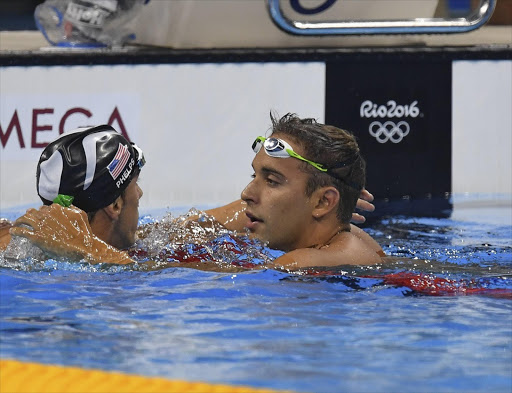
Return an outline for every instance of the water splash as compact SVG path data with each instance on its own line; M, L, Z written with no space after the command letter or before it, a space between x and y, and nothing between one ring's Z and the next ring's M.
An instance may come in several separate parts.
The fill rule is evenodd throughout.
M396 217L376 223L367 230L382 246L388 256L382 264L366 266L338 266L334 268L319 268L290 271L282 270L287 274L283 279L305 281L324 281L343 284L350 290L382 290L390 287L399 288L402 294L451 295L492 294L512 297L512 248L509 241L509 228L471 223L458 222L447 219L420 219L404 217ZM115 266L106 264L92 265L86 262L74 263L57 258L49 258L24 238L15 238L4 252L0 253L0 266L18 270L63 270L113 273L123 271L137 271L158 270L173 267L185 267L222 272L234 272L262 268L283 253L269 248L258 240L251 239L246 235L227 230L212 217L197 209L191 209L186 214L175 217L169 212L159 221L150 216L143 216L140 221L139 239L129 254L137 262L133 265Z
M139 239L135 247L130 251L130 255L139 262L145 262L150 261L157 262L159 267L165 267L167 263L191 263L214 262L220 267L237 266L245 268L252 268L263 265L273 260L276 256L276 252L268 248L261 242L228 230L219 223L212 217L196 209L191 209L187 214L175 217L170 213L160 220L147 225L143 225L139 232Z

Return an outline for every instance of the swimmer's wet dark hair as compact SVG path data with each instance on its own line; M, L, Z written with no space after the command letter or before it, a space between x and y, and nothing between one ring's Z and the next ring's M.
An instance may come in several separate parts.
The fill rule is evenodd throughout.
M346 166L331 170L332 175L322 172L305 162L301 162L301 169L310 175L305 192L309 196L320 187L333 186L340 192L340 202L338 207L337 216L340 221L344 223L350 222L361 190L365 186L366 164L360 153L359 147L355 138L350 132L333 126L319 123L313 118L300 119L296 114L288 113L279 119L271 112L272 130L272 135L280 135L287 136L302 148L304 157L310 160L321 164L328 168L332 168L341 163L346 162Z

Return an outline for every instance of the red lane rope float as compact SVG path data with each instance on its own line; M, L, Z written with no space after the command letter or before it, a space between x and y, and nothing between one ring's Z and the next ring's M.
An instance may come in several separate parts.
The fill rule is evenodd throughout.
M380 275L371 275L353 276L353 278L368 278L382 280L382 284L391 286L408 288L416 293L431 296L459 296L476 295L489 296L499 298L512 299L512 290L508 289L479 287L477 282L473 280L455 280L439 277L431 274L408 272L393 273ZM321 271L309 270L304 271L306 276L339 276L340 272L324 270Z
M134 393L138 392L151 393L277 393L277 391L265 389L260 389L242 386L235 386L171 380L155 377L148 377L96 370L88 370L75 367L69 367L17 361L13 360L0 359L0 392L5 393L119 393Z
M388 285L408 287L418 293L434 296L473 295L482 295L512 299L512 290L506 289L478 287L474 281L447 279L430 274L421 274L409 272L400 272L398 273L388 274L381 276L363 276L369 278L383 279L383 284Z
M356 276L353 278L369 278L382 280L384 285L389 285L399 287L406 287L412 290L416 293L433 296L451 296L482 295L503 298L512 299L512 290L508 289L478 287L478 283L471 280L455 280L443 278L431 274L408 272L400 272L382 275L370 275ZM183 263L197 263L215 260L214 256L203 246L195 244L189 244L174 248L173 250L162 250L159 256L160 260L170 260ZM301 271L307 276L337 276L340 272L325 270L318 271L311 269ZM216 245L236 255L243 254L235 245L226 241ZM232 265L248 269L254 268L258 265L248 261L240 259L229 263ZM133 252L132 256L141 257L148 257L144 251L140 250ZM240 239L230 238L234 243L240 243Z

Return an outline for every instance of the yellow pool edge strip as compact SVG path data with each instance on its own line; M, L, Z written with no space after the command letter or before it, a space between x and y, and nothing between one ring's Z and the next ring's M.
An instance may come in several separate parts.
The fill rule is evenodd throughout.
M0 359L0 393L7 393L150 393L277 393L278 391L265 389L198 382L190 382L178 380L171 380L159 377L150 377L98 370L64 366L50 365L12 360Z

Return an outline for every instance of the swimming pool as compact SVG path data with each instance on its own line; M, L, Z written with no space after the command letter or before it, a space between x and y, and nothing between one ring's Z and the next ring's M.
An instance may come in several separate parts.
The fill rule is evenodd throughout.
M233 272L216 272L174 267L150 271L145 270L142 263L136 268L95 266L51 260L40 262L23 259L24 246L17 250L19 258L0 257L0 306L1 358L120 371L140 375L308 392L508 392L512 390L512 208L509 201L487 208L470 206L445 219L398 217L377 220L366 228L392 257L405 257L386 266L356 268L344 266L334 271L293 274L271 270L248 270ZM271 257L276 253L253 244L249 253L234 252L236 258ZM232 250L215 248L215 238L206 247L206 252L221 253L229 260ZM140 222L151 221L154 217L145 216Z

